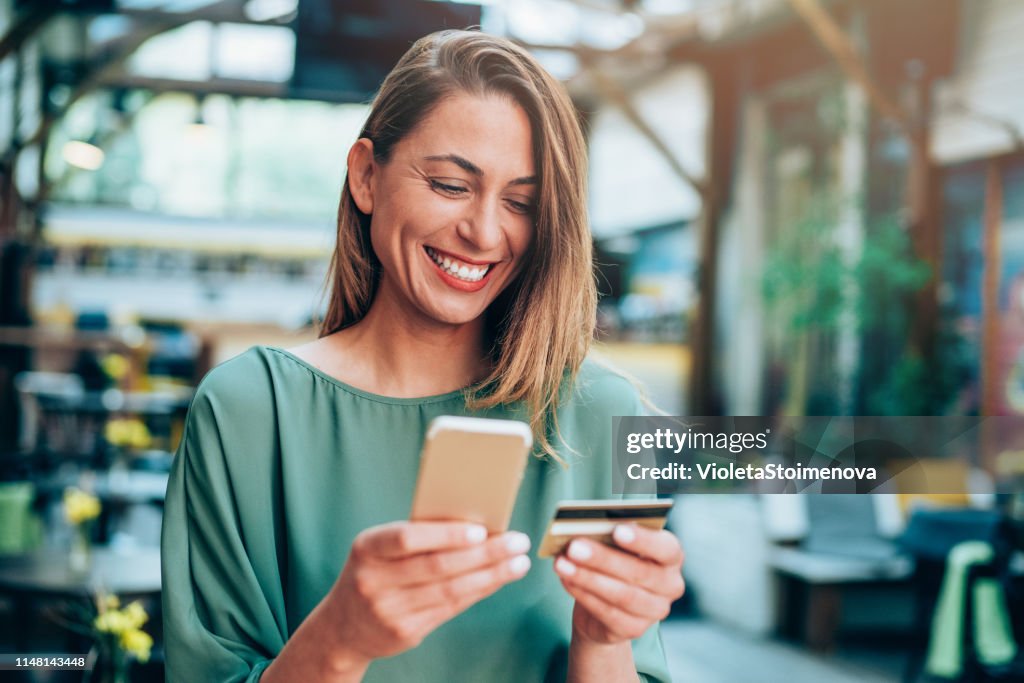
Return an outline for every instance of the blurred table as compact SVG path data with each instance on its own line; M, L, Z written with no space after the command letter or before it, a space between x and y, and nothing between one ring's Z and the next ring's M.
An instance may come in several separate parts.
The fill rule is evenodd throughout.
M33 617L41 612L44 604L62 600L88 599L101 591L127 598L155 598L160 595L161 585L160 552L155 548L140 548L122 552L98 545L92 549L90 565L87 571L76 571L71 568L67 552L49 549L13 556L0 556L0 593L9 595L13 602L15 621L19 626L16 636L16 648L24 653L30 651ZM74 650L75 636L68 632L69 646Z
M125 470L116 470L105 471L68 472L35 479L34 483L38 495L53 496L59 497L67 487L79 487L94 495L103 502L116 505L153 504L161 506L165 497L169 477L168 473Z
M120 595L142 595L159 593L161 588L160 555L158 548L139 548L121 552L100 545L92 549L89 571L77 572L71 569L67 552L49 549L13 556L0 556L0 592L40 595L51 597L89 597L99 590Z

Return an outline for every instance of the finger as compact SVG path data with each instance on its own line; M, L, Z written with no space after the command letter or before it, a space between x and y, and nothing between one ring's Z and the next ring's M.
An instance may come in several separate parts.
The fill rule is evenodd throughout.
M529 571L530 561L528 555L517 555L512 558L494 563L483 568L452 577L443 580L411 587L392 593L388 600L395 608L413 611L428 609L440 605L456 606L475 596L474 602L496 591L509 582L522 578Z
M622 611L639 618L650 620L660 620L667 616L672 602L668 597L652 593L644 589L582 566L577 565L562 556L555 561L555 568L564 585L578 587L592 594L600 597L603 601L615 606Z
M566 583L563 579L563 584L570 595L596 619L601 622L612 636L617 640L632 640L640 637L649 628L653 621L636 616L607 601L578 585Z
M633 524L617 525L612 534L615 544L631 553L648 559L663 565L681 565L683 560L683 553L678 540L675 535L664 529L656 531Z
M436 582L440 579L456 576L497 563L526 553L530 547L530 538L521 532L508 532L491 537L484 544L456 550L442 550L419 554L389 562L378 567L378 580L390 586L411 586Z
M483 543L487 537L486 528L481 525L458 522L417 522L399 521L371 528L359 534L353 544L353 552L363 554L382 559L394 559L431 551L467 547Z
M621 580L628 584L642 588L653 593L676 598L682 593L682 576L676 567L667 567L616 548L584 539L578 538L571 541L566 552L567 557L577 566L589 568L601 573Z

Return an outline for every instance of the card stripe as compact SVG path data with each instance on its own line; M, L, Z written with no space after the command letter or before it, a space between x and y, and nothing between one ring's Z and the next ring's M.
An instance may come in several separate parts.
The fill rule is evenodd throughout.
M669 507L658 507L633 507L626 509L594 508L592 509L564 508L556 510L555 519L614 519L637 518L667 518Z

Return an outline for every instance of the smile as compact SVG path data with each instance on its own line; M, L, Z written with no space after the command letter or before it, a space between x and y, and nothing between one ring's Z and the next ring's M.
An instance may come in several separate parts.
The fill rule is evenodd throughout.
M447 274L463 282L472 283L478 282L486 276L493 264L472 264L461 261L448 254L437 251L428 246L424 248L429 257Z

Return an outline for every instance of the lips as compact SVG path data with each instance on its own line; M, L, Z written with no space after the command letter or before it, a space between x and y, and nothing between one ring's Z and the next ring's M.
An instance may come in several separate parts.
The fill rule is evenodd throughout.
M425 250L427 254L434 262L442 272L456 280L469 284L478 283L484 279L490 270L493 263L472 263L454 256L446 252L442 252L431 247L427 246Z

